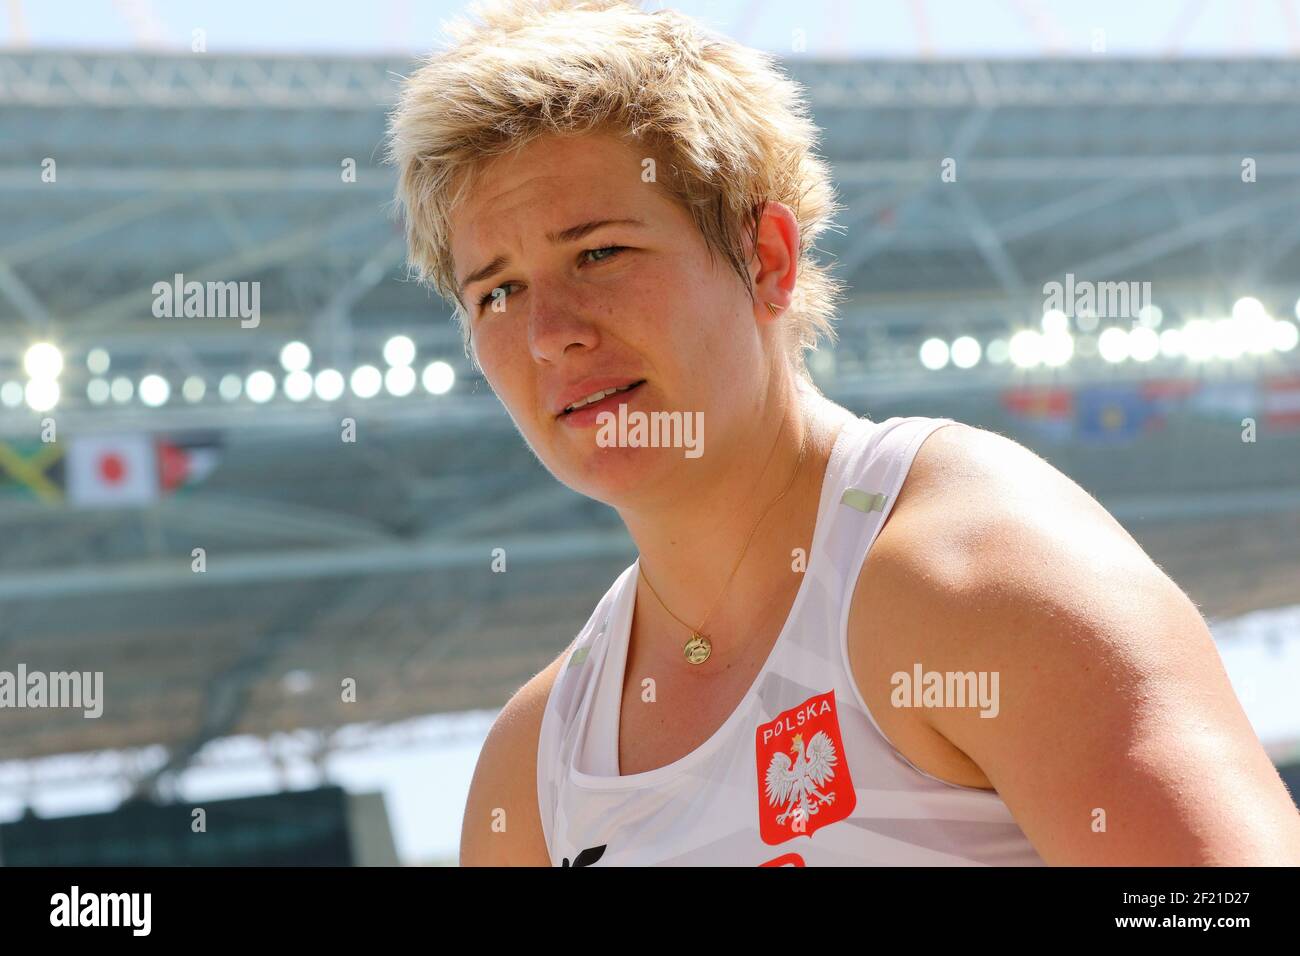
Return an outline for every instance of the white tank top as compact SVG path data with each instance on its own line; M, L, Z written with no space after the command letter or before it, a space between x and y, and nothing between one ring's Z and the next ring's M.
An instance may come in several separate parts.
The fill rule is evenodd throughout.
M639 562L634 562L616 579L575 641L551 688L541 725L537 765L538 807L553 866L612 865L1044 865L997 792L949 784L915 767L892 746L872 717L850 672L846 627L855 583L924 438L952 420L908 416L876 423L862 417L846 424L838 436L825 473L813 541L803 579L781 633L748 692L722 726L697 749L670 764L641 773L618 774L618 728Z

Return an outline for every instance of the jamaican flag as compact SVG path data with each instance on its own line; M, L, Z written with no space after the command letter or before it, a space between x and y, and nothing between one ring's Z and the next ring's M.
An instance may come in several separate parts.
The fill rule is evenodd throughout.
M34 440L0 441L0 496L33 499L54 503L62 502L64 498L64 446L56 441L47 443Z

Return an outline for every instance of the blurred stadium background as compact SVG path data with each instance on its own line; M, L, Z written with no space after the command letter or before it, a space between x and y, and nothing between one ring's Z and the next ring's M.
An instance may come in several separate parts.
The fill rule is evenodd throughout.
M394 178L379 155L396 83L436 35L407 4L378 5L393 54L362 53L347 41L351 11L326 38L281 24L238 52L191 24L256 20L255 6L66 3L61 17L12 2L0 81L0 670L104 672L103 716L62 709L0 709L0 863L451 863L476 752L497 708L571 639L633 550L614 512L558 486L531 457L487 385L471 372L445 306L405 277L402 235L388 213ZM823 391L860 415L943 415L1009 435L1043 455L1100 499L1208 616L1241 701L1295 794L1300 786L1300 434L1300 39L1293 2L1270 5L1246 33L1225 4L1156 3L1134 22L1123 5L988 2L978 15L944 3L884 3L879 37L862 11L830 0L798 23L775 2L678 4L744 41L776 51L808 89L847 212L823 248L853 291L839 318L839 343L810 362ZM153 286L179 273L189 282L260 282L260 324L245 329L238 318L155 318ZM1073 281L1150 283L1151 300L1136 319L1044 313L1044 284ZM944 37L948 16L994 29L975 53ZM509 573L490 573L491 549L507 549ZM208 811L206 838L191 833L193 807ZM356 419L357 442L340 442L342 418ZM942 181L943 160L955 160L956 182ZM435 21L462 8L441 2Z

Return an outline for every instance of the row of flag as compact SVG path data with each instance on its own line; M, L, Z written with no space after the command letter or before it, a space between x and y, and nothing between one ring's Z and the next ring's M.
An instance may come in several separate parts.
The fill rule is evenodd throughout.
M1209 382L1174 379L1078 387L1033 386L1009 388L1001 393L1002 407L1014 420L1046 440L1056 442L1123 443L1164 427L1170 412L1180 411L1235 424L1250 416L1266 430L1300 429L1300 374L1256 380ZM126 507L146 505L206 480L221 460L221 435L214 433L168 436L136 433L75 437L65 442L0 442L0 491L83 507Z
M1079 387L1032 386L1007 389L1001 393L1001 406L1013 419L1046 440L1055 442L1120 443L1134 440L1144 434L1164 427L1171 412L1184 412L1209 419L1238 424L1245 418L1254 418L1259 427L1273 431L1300 428L1300 374L1253 380L1213 382L1170 379Z
M36 441L0 442L0 492L82 507L141 507L204 481L216 468L221 458L221 436L214 434L167 436L136 434L81 436L64 441L44 443Z

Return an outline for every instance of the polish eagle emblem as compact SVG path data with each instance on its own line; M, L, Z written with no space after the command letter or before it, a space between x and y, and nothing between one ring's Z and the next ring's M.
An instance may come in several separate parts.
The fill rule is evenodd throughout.
M834 803L835 793L823 793L821 789L835 776L835 766L838 761L835 744L825 731L817 731L805 746L802 734L794 734L789 753L794 755L793 762L787 752L773 752L766 771L766 795L770 806L781 809L774 821L783 825L793 817L792 828L805 829L810 817L820 812L821 805Z

